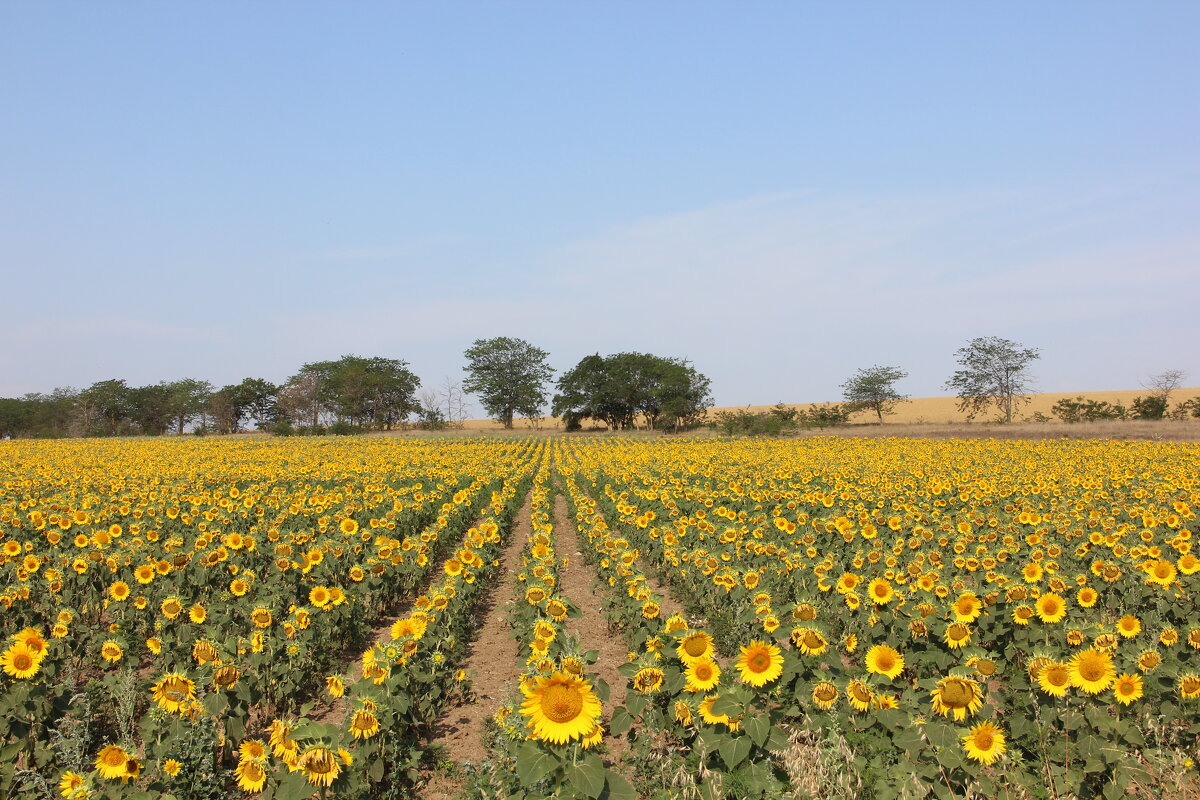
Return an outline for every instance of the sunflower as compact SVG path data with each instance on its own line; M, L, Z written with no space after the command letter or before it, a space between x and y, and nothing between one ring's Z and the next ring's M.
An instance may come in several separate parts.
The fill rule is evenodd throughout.
M283 758L294 756L298 748L297 742L291 738L292 726L281 720L274 720L269 727L270 734L268 742L275 756Z
M633 687L639 692L643 694L647 694L658 691L662 687L665 677L663 671L655 667L646 667L641 669L633 676L632 683Z
M257 759L242 759L235 770L235 775L238 787L244 791L257 793L262 791L266 784L267 773L261 762Z
M9 676L20 679L30 679L40 671L41 661L36 652L25 643L18 641L11 645L0 657L0 665Z
M1005 736L1002 730L990 721L985 721L974 727L962 739L968 758L990 765L1001 755L1005 752Z
M642 604L641 613L645 619L655 619L659 617L660 613L660 608L659 604L649 600Z
M890 582L882 578L874 578L868 586L867 594L875 605L885 605L891 601L895 596L895 592Z
M804 655L822 655L828 648L828 641L819 632L809 628L797 627L791 632L791 641Z
M111 780L128 778L127 763L131 760L131 756L118 745L106 745L98 754L94 763L94 767L104 779Z
M346 518L339 523L339 528L342 533L346 535L352 535L358 532L359 528L358 522L350 518Z
M684 664L690 664L703 659L711 659L714 645L712 637L704 631L696 631L683 637L676 648L676 654Z
M982 614L983 602L972 592L965 592L956 599L952 606L955 617L955 621L961 623L969 623L974 621Z
M1078 591L1077 596L1077 601L1081 607L1090 608L1095 606L1099 598L1098 592L1093 587L1085 586Z
M1146 569L1147 574L1146 583L1157 585L1164 587L1168 587L1173 583L1176 578L1176 566L1170 562L1160 559L1149 565Z
M165 774L171 777L177 777L182 768L182 763L175 759L166 759L162 764L162 769Z
M710 691L718 685L721 671L716 662L710 658L705 658L693 662L687 665L685 673L687 682L685 687L688 692L705 692Z
M213 677L213 686L228 690L235 688L237 683L241 676L240 670L235 666L227 664L216 670Z
M948 646L954 649L962 648L969 643L972 633L970 628L967 624L960 622L954 622L947 626L944 637L944 639Z
M123 581L118 581L109 586L109 593L111 598L116 601L122 602L128 598L131 592L129 585Z
M325 787L330 786L340 774L341 770L336 753L328 748L321 746L308 748L299 758L297 764L300 770L304 772L305 777L310 784Z
M856 680L852 680L848 685L846 691L847 697L854 708L860 711L867 711L870 707L873 697L870 687L866 683Z
M1012 618L1015 624L1024 626L1028 625L1036 613L1034 608L1026 604L1022 604L1014 607L1011 613Z
M308 596L311 603L318 608L324 609L331 604L331 596L328 587L319 584L311 589Z
M162 708L170 713L179 713L188 703L196 698L196 684L183 673L168 673L153 684L151 689L152 699Z
M1094 649L1088 649L1077 654L1070 664L1070 681L1072 685L1083 690L1086 694L1097 694L1103 691L1111 685L1114 679L1115 675L1111 658L1107 653Z
M1140 675L1130 674L1121 674L1114 680L1113 691L1115 699L1124 705L1128 705L1143 696L1143 682Z
M978 712L982 705L982 689L977 681L968 678L946 677L939 680L932 692L932 705L935 712L945 717L953 716L955 720L960 721Z
M263 629L270 627L272 620L272 614L269 608L263 607L257 607L251 613L251 619L256 627Z
M717 694L705 698L701 703L699 707L698 712L703 721L710 725L725 724L731 732L740 729L740 717L737 719L733 719L724 714L718 714L713 711L713 706L719 698Z
M1148 673L1158 667L1162 660L1161 656L1156 650L1146 650L1141 653L1137 659L1138 669L1144 673Z
M839 696L839 692L834 684L827 682L820 682L813 687L811 696L815 704L823 710L829 710L835 706Z
M1035 608L1037 615L1042 622L1051 624L1059 622L1066 616L1067 607L1064 598L1053 592L1049 592L1038 598Z
M81 775L72 771L65 771L61 777L59 783L59 788L61 796L65 798L72 798L84 788L85 782L85 778Z
M119 643L113 640L107 640L102 644L101 651L101 657L106 661L113 664L119 662L123 657L124 653L123 649Z
M776 645L761 641L753 641L747 646L742 647L737 666L742 682L756 687L760 687L779 678L782 673L784 658L780 649Z
M1117 623L1117 630L1120 635L1125 638L1131 638L1136 636L1142 631L1142 625L1140 619L1130 613L1121 618Z
M1068 665L1052 661L1042 666L1036 677L1039 689L1045 693L1055 697L1064 697L1072 683L1071 669Z
M267 750L265 744L259 739L246 739L239 744L238 751L240 760L249 760L253 759L260 760L267 758Z
M370 710L360 709L354 712L351 719L349 730L355 739L366 739L375 735L380 729L380 724L377 718Z
M588 736L598 724L602 713L601 702L587 682L561 672L555 672L548 676L540 676L534 679L532 688L521 687L525 698L520 712L529 719L528 725L536 738L556 744L562 744Z
M560 622L566 619L568 615L568 606L558 598L552 598L546 602L545 609L547 614L554 620Z
M869 649L866 654L865 665L868 672L882 675L891 679L898 677L904 669L905 663L903 656L896 649L884 644L879 644Z
M1186 674L1180 677L1177 685L1181 697L1185 699L1194 699L1200 696L1200 677L1194 674Z
M693 720L693 714L691 706L687 703L683 701L676 701L674 705L674 714L676 722L683 725L690 725Z
M198 603L192 606L189 610L189 619L196 624L201 624L207 619L207 612L204 606Z
M160 607L161 613L170 620L176 619L182 612L183 608L180 599L173 597L169 597L162 602Z

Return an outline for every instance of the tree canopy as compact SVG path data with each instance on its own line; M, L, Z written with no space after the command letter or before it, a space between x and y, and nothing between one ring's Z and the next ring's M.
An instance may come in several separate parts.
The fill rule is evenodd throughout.
M954 391L960 400L959 409L966 412L969 421L990 405L995 405L1001 413L1006 423L1011 423L1015 403L1019 401L1019 396L1032 390L1032 377L1029 372L1031 362L1041 357L1039 351L1000 337L980 337L972 340L965 346L956 351L957 361L962 368L956 371L946 384L946 388Z
M467 374L462 389L477 395L485 410L510 430L513 426L513 419L516 414L528 417L538 416L547 399L545 385L551 378L554 371L547 363L548 353L521 339L506 337L476 340L464 354L468 362L464 369Z
M870 410L875 412L881 425L885 413L891 413L895 406L908 397L897 392L894 386L895 382L907 377L907 373L895 367L877 365L869 368L861 368L842 385L844 399L850 404L853 410Z
M599 421L615 429L634 427L639 415L652 430L660 425L672 425L677 429L696 424L712 405L709 379L695 370L685 359L665 358L643 353L619 353L603 357L598 354L587 356L559 379L553 403L553 413L563 418L568 429L577 429L586 418Z

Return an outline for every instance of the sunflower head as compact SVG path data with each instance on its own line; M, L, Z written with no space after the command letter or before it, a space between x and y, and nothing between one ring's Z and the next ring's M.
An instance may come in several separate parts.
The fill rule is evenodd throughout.
M556 744L564 744L588 736L599 723L602 711L602 704L587 682L574 676L557 671L548 676L538 676L532 680L531 685L522 687L525 698L520 712L528 718L528 726L535 737Z
M761 641L754 641L742 648L737 664L742 682L759 688L779 678L783 671L784 658L781 651L776 645Z

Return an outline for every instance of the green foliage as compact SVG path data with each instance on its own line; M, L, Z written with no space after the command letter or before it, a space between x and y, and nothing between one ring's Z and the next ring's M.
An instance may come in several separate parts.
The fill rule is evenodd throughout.
M901 395L894 387L895 382L906 377L907 373L897 367L877 366L861 368L842 385L844 397L853 411L866 410L874 411L882 425L884 414L890 413L899 402L907 399L907 395Z
M1167 410L1167 400L1161 396L1140 397L1134 398L1130 409L1132 418L1140 420L1162 420Z
M1090 422L1104 420L1121 420L1128 419L1129 412L1123 405L1090 399L1085 400L1081 395L1073 399L1063 398L1056 402L1052 408L1052 413L1066 423Z
M615 429L634 428L640 417L650 429L669 426L681 430L698 424L712 405L709 379L695 370L686 359L667 358L641 353L620 353L603 357L596 354L587 356L559 379L552 412L565 420L568 430L578 429L585 418L595 420Z
M485 340L476 340L464 354L468 361L466 368L467 378L463 383L463 389L479 396L484 408L508 429L512 428L514 415L519 414L528 417L538 416L547 399L544 385L552 376L553 370L546 362L548 353L523 340L509 337L498 337Z
M718 412L708 426L724 435L773 436L785 435L797 432L799 425L800 413L795 409L780 403L765 412L752 413L744 410Z
M972 419L989 406L994 405L1000 410L1004 423L1011 423L1015 404L1020 401L1020 395L1027 393L1032 387L1032 379L1028 371L1031 362L1041 357L1037 349L1025 348L1013 341L998 337L980 337L972 340L964 347L956 351L957 361L962 368L953 374L946 386L960 398L959 410L967 412L968 419Z

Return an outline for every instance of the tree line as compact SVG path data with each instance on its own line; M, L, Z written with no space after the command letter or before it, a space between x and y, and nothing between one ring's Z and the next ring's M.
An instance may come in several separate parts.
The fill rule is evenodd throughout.
M468 414L465 392L475 393L488 413L510 429L518 416L538 421L549 402L572 430L589 420L615 428L628 428L638 424L679 430L697 423L712 404L708 380L685 360L638 353L586 357L557 381L558 392L550 396L550 382L554 374L545 351L519 339L500 337L478 340L464 353L466 378L460 383L447 378L443 386L421 388L421 381L402 359L346 355L337 360L307 363L280 385L254 376L220 388L203 379L187 378L133 387L122 379L101 380L83 389L66 387L16 398L0 398L0 438L55 438L60 437L232 433L251 427L279 434L352 433L411 425L435 429L460 423Z

